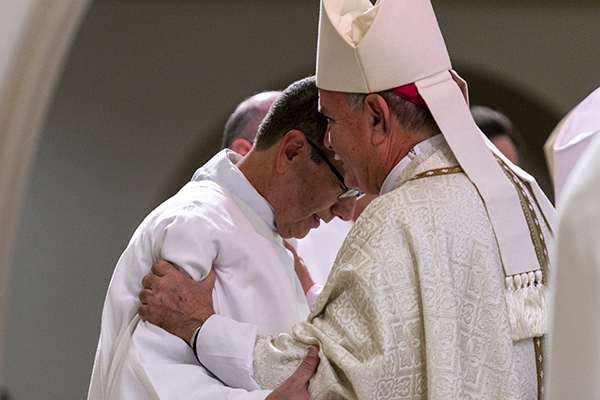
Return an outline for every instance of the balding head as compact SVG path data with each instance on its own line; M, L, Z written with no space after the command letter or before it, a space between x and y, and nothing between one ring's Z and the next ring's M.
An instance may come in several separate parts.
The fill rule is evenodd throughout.
M259 93L243 101L230 116L225 126L223 135L222 148L233 148L233 143L238 139L244 139L251 144L253 142L261 122L266 115L270 107L276 99L282 93L277 91L269 91Z

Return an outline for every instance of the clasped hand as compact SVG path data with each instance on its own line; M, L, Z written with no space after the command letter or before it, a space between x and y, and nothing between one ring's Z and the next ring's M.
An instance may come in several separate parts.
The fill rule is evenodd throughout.
M170 333L179 337L189 344L195 330L203 325L209 317L215 314L212 297L212 292L215 281L215 275L212 269L204 280L198 282L181 273L171 264L163 260L158 260L152 265L151 272L142 279L143 290L138 294L141 304L138 309L138 313L142 319L160 327Z

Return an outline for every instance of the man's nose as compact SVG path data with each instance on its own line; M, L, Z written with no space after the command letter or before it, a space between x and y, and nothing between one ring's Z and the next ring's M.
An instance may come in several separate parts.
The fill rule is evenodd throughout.
M336 216L345 221L349 221L352 219L356 203L356 197L352 197L341 200L337 200L331 208L331 212Z

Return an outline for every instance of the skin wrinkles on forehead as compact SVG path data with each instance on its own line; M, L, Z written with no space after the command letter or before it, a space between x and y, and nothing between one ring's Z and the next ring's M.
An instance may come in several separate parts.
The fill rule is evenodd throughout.
M358 128L351 113L358 110L352 110L343 95L338 95L326 92L325 96L319 95L319 111L328 119L328 125L326 138L331 148L336 155L335 159L340 160L345 170L352 171L355 178L358 178L356 172L361 172L361 176L368 176L367 165L361 165L357 162L351 163L349 158L351 154L359 153L355 147L356 143L346 141L345 145L340 148L339 141L346 139L340 138L340 134L345 135L349 135L356 134L348 128ZM346 122L349 126L345 128L336 125L344 124ZM325 104L322 103L323 97L327 97ZM348 162L350 165L345 165L344 161ZM335 150L342 150L341 154ZM343 133L338 131L343 129ZM346 159L342 159L343 155ZM347 182L345 184L350 187Z

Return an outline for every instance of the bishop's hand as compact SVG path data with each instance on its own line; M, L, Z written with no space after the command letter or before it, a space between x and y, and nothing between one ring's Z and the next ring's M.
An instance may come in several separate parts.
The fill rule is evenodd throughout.
M142 319L160 327L172 334L179 337L189 344L196 329L204 324L209 317L215 314L212 298L212 292L215 281L215 275L213 271L202 281L198 282L183 274L171 264L163 260L158 260L153 265L150 274L143 277L142 284L144 289L140 291L139 296L141 304L138 309L138 313Z
M316 371L320 360L318 354L318 348L314 346L309 349L308 354L294 373L279 387L272 392L265 400L310 400L311 398L308 391L308 384L310 379Z

